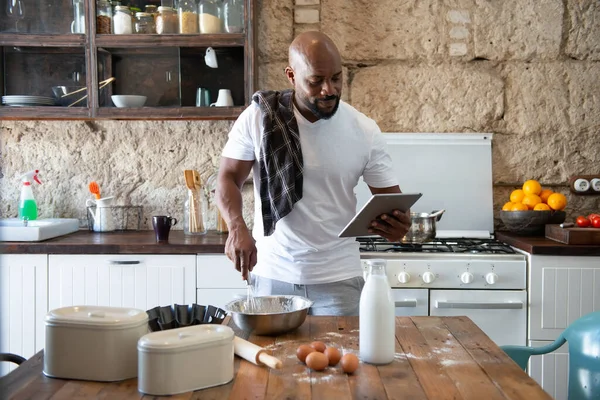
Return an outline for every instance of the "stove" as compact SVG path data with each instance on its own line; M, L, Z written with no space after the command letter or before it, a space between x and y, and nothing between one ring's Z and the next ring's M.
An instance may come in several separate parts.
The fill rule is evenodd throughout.
M498 345L526 345L527 294L526 289L527 270L526 257L509 246L495 239L493 233L493 214L491 152L491 134L385 134L387 148L397 173L401 188L404 192L423 193L423 197L411 208L412 212L429 212L440 209L447 210L436 226L437 235L433 241L420 244L392 243L378 236L357 237L364 274L367 279L371 259L386 260L386 270L398 316L446 316L467 315ZM370 197L370 191L364 183L356 188L358 210Z

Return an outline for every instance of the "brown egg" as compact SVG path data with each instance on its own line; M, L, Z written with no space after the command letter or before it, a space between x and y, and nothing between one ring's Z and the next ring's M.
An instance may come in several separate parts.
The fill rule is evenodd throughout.
M306 358L306 365L310 368L316 371L320 371L325 369L329 365L329 361L326 355L317 351L310 353Z
M340 360L342 356L340 352L337 348L333 347L329 347L325 349L324 354L328 357L330 366L334 366L337 365Z
M343 356L340 361L343 372L348 373L346 374L351 374L356 371L359 365L359 361L357 356L353 354L349 353Z
M323 353L325 351L326 347L326 346L323 342L319 341L315 341L311 343L311 347L312 347L319 352Z
M314 348L309 345L304 345L298 346L296 353L297 357L301 362L305 362L307 356L311 353L316 351Z

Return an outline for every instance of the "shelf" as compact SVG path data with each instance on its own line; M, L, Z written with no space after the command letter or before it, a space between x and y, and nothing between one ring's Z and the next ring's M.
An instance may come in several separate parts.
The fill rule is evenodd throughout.
M48 106L28 107L6 106L0 106L0 118L5 120L14 119L78 119L90 119L90 109L86 107L64 107Z
M112 35L97 35L95 42L97 47L123 48L136 47L220 47L241 47L245 45L245 34L197 34L193 35L171 34L166 35L150 34Z
M2 33L0 36L0 46L28 46L51 47L84 47L86 44L86 36L81 34L32 34Z
M235 106L233 107L179 107L173 108L153 107L131 108L114 108L110 107L98 109L95 117L101 119L118 119L141 120L189 119L187 120L198 119L206 120L208 119L231 120L236 119L247 106Z

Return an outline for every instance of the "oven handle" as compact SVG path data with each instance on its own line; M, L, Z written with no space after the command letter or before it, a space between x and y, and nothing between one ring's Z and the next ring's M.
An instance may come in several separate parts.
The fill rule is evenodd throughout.
M395 307L417 307L417 300L404 300L402 301L395 301Z
M511 302L489 303L482 303L460 302L456 302L436 301L436 308L441 309L506 309L523 309L524 306L522 302Z

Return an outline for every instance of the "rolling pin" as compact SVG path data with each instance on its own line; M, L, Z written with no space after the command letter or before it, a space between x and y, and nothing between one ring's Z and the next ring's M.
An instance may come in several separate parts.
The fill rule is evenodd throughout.
M241 338L234 336L234 353L242 358L260 366L265 365L274 369L278 369L282 367L282 362L278 359L267 353L265 349Z

